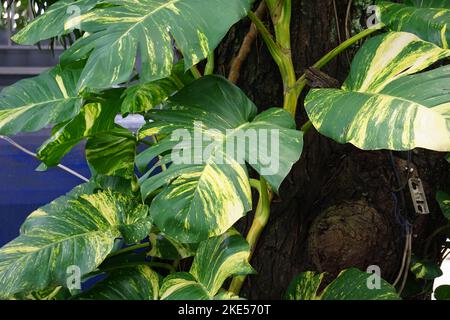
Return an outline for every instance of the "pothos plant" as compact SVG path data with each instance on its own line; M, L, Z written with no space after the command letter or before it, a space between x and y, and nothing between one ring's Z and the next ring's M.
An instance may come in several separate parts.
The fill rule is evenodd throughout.
M252 10L253 0L59 0L12 38L18 44L34 44L46 39L64 36L76 30L81 36L62 55L58 66L36 77L20 81L2 91L0 98L0 135L9 135L40 130L49 124L53 126L52 135L39 149L37 155L42 162L40 170L57 165L76 144L86 139L86 158L92 170L92 179L32 213L23 224L18 237L0 249L0 297L11 299L237 299L245 278L255 272L249 263L258 239L268 221L271 201L293 165L301 156L304 134L313 126L322 134L341 143L350 143L364 150L410 150L417 147L440 151L450 151L449 115L450 111L449 66L430 67L449 57L450 27L450 1L412 0L402 3L378 2L378 24L348 39L312 66L318 70L349 47L367 37L353 60L347 80L339 89L322 88L309 90L304 104L310 121L298 131L294 120L299 99L308 82L306 75L296 77L291 50L291 0L265 0L272 22L273 34ZM214 50L232 25L245 17L249 17L263 39L280 70L284 86L284 104L258 114L256 106L239 88L223 77L214 74ZM398 299L395 289L383 279L378 290L370 290L366 284L369 275L356 269L348 269L320 293L319 288L323 275L311 272L300 274L286 292L286 299ZM276 145L269 139L262 146L276 150L280 161L275 172L266 173L264 159L254 158L255 146L247 147L240 162L222 151L239 130L275 130L279 135ZM180 148L174 134L179 130L194 135L199 130L210 139L208 157L185 163L175 162L173 149ZM147 123L135 133L115 124L117 114L141 114ZM74 289L69 280L70 270L76 270L83 281L100 274L107 276L88 290ZM232 226L256 206L250 231L243 236ZM189 157L205 144L203 140L184 145L183 154ZM257 205L253 206L252 189L258 194ZM206 59L204 73L196 65ZM259 177L250 178L248 164ZM70 10L75 5L77 15L69 15ZM176 51L182 59L174 59Z

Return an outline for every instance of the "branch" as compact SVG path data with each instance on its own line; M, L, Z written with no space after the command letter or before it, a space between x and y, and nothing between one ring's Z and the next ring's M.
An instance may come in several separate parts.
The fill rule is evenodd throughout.
M230 71L228 76L228 80L236 84L240 76L240 71L243 64L246 60L251 51L252 46L257 37L258 31L255 24L252 23L249 31L245 37L243 41L240 49L237 55L232 59ZM254 14L261 20L266 10L265 0L263 0L260 4Z

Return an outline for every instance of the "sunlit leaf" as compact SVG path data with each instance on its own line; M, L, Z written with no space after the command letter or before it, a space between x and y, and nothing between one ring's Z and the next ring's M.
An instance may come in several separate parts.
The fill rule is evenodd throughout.
M449 56L450 52L424 41L409 33L389 33L372 38L365 43L354 59L349 76L341 89L314 89L308 95L305 102L309 118L320 133L341 143L349 142L364 150L386 149L395 150L408 150L418 147L439 151L450 151L450 94L447 89L450 78L450 67L446 66L420 74L411 75L422 70L438 60Z

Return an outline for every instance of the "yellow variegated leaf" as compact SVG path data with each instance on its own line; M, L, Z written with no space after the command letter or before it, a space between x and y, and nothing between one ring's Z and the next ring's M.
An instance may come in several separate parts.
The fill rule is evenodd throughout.
M0 134L5 135L12 135L19 132L28 132L37 131L49 124L53 124L68 120L74 116L79 112L82 102L82 98L77 94L76 85L81 71L77 69L63 69L58 66L36 77L22 80L4 89L0 93Z
M137 167L144 171L147 165L156 157L163 156L162 160L152 167L140 180L142 196L146 199L159 188L163 188L152 201L151 210L155 225L164 233L181 242L190 243L197 243L210 237L222 234L251 209L251 193L246 162L264 176L272 188L276 192L293 165L300 157L303 143L301 131L295 130L295 121L288 112L280 108L271 108L256 116L256 107L241 90L222 77L214 76L206 76L187 86L169 99L168 103L163 110L149 110L148 115L154 121L144 126L140 133L140 139L148 134L166 136L137 157ZM166 170L157 174L153 174L163 164L170 164ZM229 152L226 151L231 142L237 146Z
M161 104L169 97L181 89L186 85L194 81L194 77L190 71L185 71L184 62L180 60L173 68L172 73L169 77L151 82L135 84L124 91L123 96L124 97L121 109L122 115L145 112Z
M174 57L173 39L178 49L182 52L187 69L202 60L215 48L231 26L247 14L253 0L109 0L105 2L113 6L97 7L82 15L74 18L74 22L79 23L82 30L89 32L88 36L77 41L61 58L65 61L89 57L79 83L79 87L104 88L129 80L135 66L138 49L141 58L140 71L140 79L145 82L153 81L167 77L171 74Z
M19 292L27 292L36 291L58 285L67 286L68 271L78 268L81 276L95 270L112 250L116 238L123 238L128 243L135 243L145 238L151 227L151 221L148 214L148 207L138 203L133 198L108 191L92 194L94 188L92 184L78 187L68 194L37 210L30 215L22 226L20 236L10 242L0 249L0 297L7 297Z
M440 151L450 151L450 95L449 91L450 75L450 67L443 67L420 74L411 74L422 70L438 60L449 56L450 52L424 41L409 33L389 33L369 40L360 50L355 58L348 78L341 89L317 89L310 92L306 99L306 109L313 124L319 132L341 143L349 142L364 150L384 149L397 150L408 150L419 147Z
M236 230L232 229L218 237L214 237L200 243L198 250L189 273L175 273L165 278L161 288L161 299L166 300L175 300L192 299L196 300L231 299L239 298L229 293L223 292L221 289L224 281L229 277L235 275L244 275L254 273L253 269L248 262L250 253L250 248L248 244Z
M47 140L43 144L38 151L38 158L48 166L56 166L66 154L77 144L81 141L99 132L106 132L114 128L114 120L119 110L110 105L97 103L89 103L84 106L78 115L68 122L64 124Z
M288 289L285 295L285 299L290 300L399 300L401 299L396 292L395 288L376 274L364 272L355 268L351 268L342 271L335 280L325 287L320 294L318 292L325 274L308 271L302 273L293 280ZM370 284L374 287L369 287Z
M77 28L76 18L70 23L72 17L86 12L92 8L97 4L103 2L100 0L59 0L45 10L45 13L38 16L12 37L15 42L25 45L31 45L43 40L69 33L72 30Z
M139 266L122 268L113 271L108 274L107 278L97 283L87 291L73 298L75 299L90 300L157 300L159 296L159 275L149 267L144 265Z
M449 48L450 38L450 2L447 0L410 0L405 4L382 1L378 3L378 6L380 15L379 20L392 30L399 31L404 31L414 33L424 40L432 42L444 48Z

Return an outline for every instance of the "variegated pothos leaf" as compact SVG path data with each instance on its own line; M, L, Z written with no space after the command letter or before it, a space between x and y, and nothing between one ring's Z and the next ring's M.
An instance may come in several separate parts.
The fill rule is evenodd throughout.
M137 141L133 139L130 131L124 128L118 126L110 131L98 133L88 139L86 146L86 159L93 170L98 174L109 176L122 177L130 180L135 178L135 158L137 145Z
M38 151L38 158L48 166L54 166L60 163L61 159L77 144L82 140L101 132L108 132L114 128L114 120L119 110L110 105L98 103L88 103L81 109L80 113L71 120L63 125L47 140L43 144Z
M186 67L189 68L205 58L219 43L231 26L247 14L253 0L146 0L107 0L113 6L105 6L91 10L85 14L74 18L84 31L90 32L88 36L78 40L62 57L63 61L71 61L89 56L86 66L81 76L79 87L104 88L127 81L130 77L136 62L137 51L140 50L141 63L140 68L140 80L146 82L153 81L167 77L171 74L174 57L173 38L178 49L182 52Z
M79 111L82 104L82 98L78 94L76 87L81 70L68 68L64 69L58 66L36 77L22 80L4 89L0 93L0 135L13 135L19 132L28 132L37 131L49 124L54 124L68 120L75 116Z
M317 299L324 300L399 300L401 299L397 293L395 288L383 279L374 280L369 277L377 277L378 275L361 271L355 268L351 268L341 272L336 279L327 286ZM380 288L370 288L367 283L375 283L375 281L379 282Z
M349 76L341 89L314 89L308 95L305 102L307 112L313 124L319 132L341 143L349 142L364 150L384 149L397 150L408 150L419 147L440 151L450 151L450 95L448 91L448 85L450 78L450 68L446 66L420 74L411 75L416 72L421 71L440 59L450 56L450 51L442 49L432 44L421 40L411 33L394 32L375 37L367 41L357 54L353 62Z
M158 300L159 294L159 275L148 266L143 265L141 266L122 268L112 271L108 274L107 278L97 283L87 291L74 297L74 299L89 300Z
M77 266L83 275L95 270L112 250L116 238L124 238L127 243L134 243L139 241L147 235L151 227L151 221L148 214L148 207L138 203L132 198L109 191L104 191L92 194L94 184L88 184L76 188L70 193L37 210L30 215L22 226L20 236L10 242L0 249L0 297L7 297L19 292L35 291L58 285L67 286L67 273L68 267Z
M292 282L291 282L284 296L285 300L313 300L317 298L319 288L325 274L323 273L318 273L310 271L300 273Z
M140 179L142 196L146 198L161 186L163 190L152 200L151 209L155 224L162 232L179 241L189 243L197 243L210 237L222 234L251 209L251 195L246 166L246 162L264 176L272 188L276 192L293 165L300 157L303 143L301 131L295 130L295 122L288 112L280 108L272 108L256 116L256 107L241 90L222 77L214 76L207 76L189 85L172 97L163 110L151 110L147 113L154 121L146 125L140 132L140 138L151 135L166 136L154 145L137 156L137 166L142 170L159 155L163 155L163 159L152 168ZM164 163L171 163L167 170L155 175L152 173ZM231 151L225 151L231 145ZM254 137L253 141L245 140Z
M250 248L248 244L236 230L232 229L221 236L211 238L200 243L199 247L189 273L175 273L165 278L161 287L160 294L162 300L184 300L182 299L206 300L231 298L232 294L226 295L219 291L225 280L229 277L235 275L244 275L254 273L253 269L248 262L250 253ZM219 293L218 297L215 296Z
M155 233L151 232L149 238L151 245L151 249L147 256L160 258L164 259L177 260L183 259L194 256L196 252L198 247L198 243L181 243L176 240L169 237L161 233Z
M169 97L187 85L195 80L190 71L185 72L184 62L181 61L173 66L172 74L168 77L163 79L145 83L136 84L126 89L123 95L124 99L122 104L121 111L123 115L140 113L145 112L161 104Z
M31 45L43 40L63 35L68 33L75 29L79 29L77 19L80 15L85 13L94 7L98 3L104 2L100 0L60 0L55 3L45 10L45 12L37 17L12 37L13 41L23 45Z
M449 48L450 38L450 2L441 0L415 0L410 4L404 4L382 1L377 3L379 10L379 20L392 30L410 32L415 34L424 40L432 42L444 48Z

